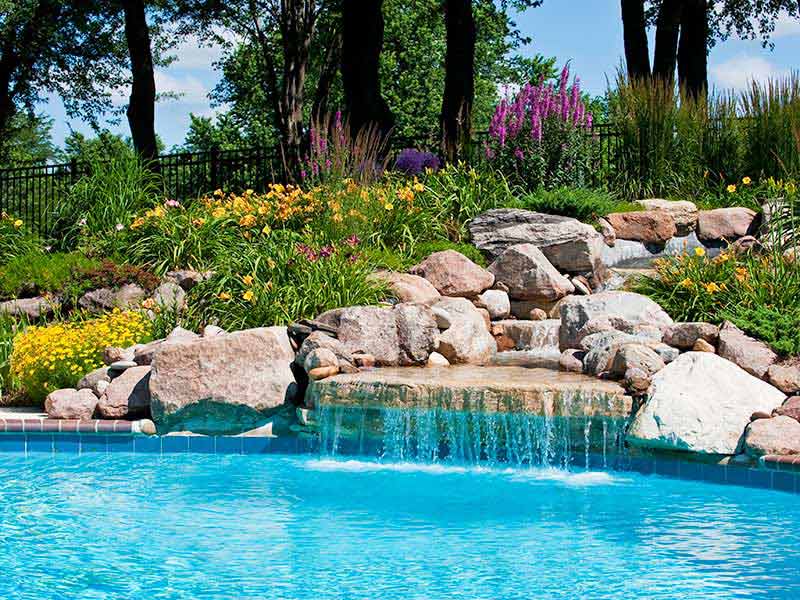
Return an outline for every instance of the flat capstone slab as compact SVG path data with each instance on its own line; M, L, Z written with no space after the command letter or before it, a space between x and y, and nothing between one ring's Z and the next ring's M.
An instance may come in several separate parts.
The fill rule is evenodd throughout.
M547 416L628 418L631 412L632 400L619 384L582 375L541 368L529 368L514 366L471 366L466 365L438 368L385 368L339 375L311 383L306 394L306 403L310 406L335 405L353 405L368 408L431 408L460 411L501 412L522 412Z

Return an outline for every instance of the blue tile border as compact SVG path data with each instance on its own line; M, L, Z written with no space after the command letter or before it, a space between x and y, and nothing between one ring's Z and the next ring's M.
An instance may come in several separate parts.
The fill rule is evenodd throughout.
M91 433L0 433L0 453L47 454L133 453L159 456L180 453L229 455L256 454L318 454L320 450L319 439L313 436L262 437L254 436L187 436L179 435L157 436ZM789 470L778 464L772 466L761 461L760 467L685 460L675 456L661 456L650 454L610 453L606 456L596 453L589 453L589 469L654 475L683 480L767 489L800 494L800 470ZM362 453L362 448L344 444L337 456L376 456L371 446ZM574 454L573 468L582 469L586 463L585 454Z

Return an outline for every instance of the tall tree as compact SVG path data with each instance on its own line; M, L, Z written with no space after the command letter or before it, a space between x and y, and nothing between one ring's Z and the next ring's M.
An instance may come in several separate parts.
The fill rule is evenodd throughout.
M709 49L709 9L707 0L685 0L681 16L681 28L678 52L678 73L680 86L693 98L700 98L708 90L708 76L707 57Z
M445 17L447 37L447 46L445 60L445 77L441 119L442 153L448 161L455 161L458 157L458 150L468 144L471 133L474 96L476 29L471 0L445 0Z
M125 32L131 67L131 91L127 115L135 150L143 159L154 159L158 153L155 128L155 112L156 90L150 32L147 20L144 0L122 0L125 24Z
M651 69L645 10L645 0L621 0L621 7L624 38L625 55L628 77L632 80L636 80L650 77Z
M674 81L674 77L677 63L677 56L682 8L683 0L661 0L656 23L656 30L655 51L653 65L653 76L663 81Z
M351 130L356 133L366 127L376 127L383 135L388 135L394 124L394 118L386 101L382 96L379 68L384 33L383 0L342 0L342 50L341 71L346 107Z

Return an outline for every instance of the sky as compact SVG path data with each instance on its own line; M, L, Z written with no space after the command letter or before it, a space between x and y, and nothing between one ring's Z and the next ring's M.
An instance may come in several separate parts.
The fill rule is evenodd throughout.
M584 89L593 95L603 95L623 56L623 39L618 0L545 0L543 5L517 16L517 23L522 33L533 38L533 43L522 53L555 56L560 65L570 60L573 73L580 76ZM182 94L179 99L165 100L156 107L156 130L169 148L182 142L189 125L189 114L208 116L215 114L207 97L219 78L212 65L220 56L220 49L201 46L196 39L190 39L176 51L177 59L168 68L157 71L156 84L159 91ZM775 50L764 49L758 41L731 39L714 46L709 59L710 84L717 89L744 88L751 78L761 80L767 77L785 74L800 67L796 57L800 57L800 19L785 17L779 21L773 39ZM53 135L55 144L61 145L71 129L90 134L90 129L80 122L67 120L60 101L53 99L40 108L54 119ZM125 135L129 134L123 115L122 124L110 128ZM123 106L127 99L122 96L115 101Z

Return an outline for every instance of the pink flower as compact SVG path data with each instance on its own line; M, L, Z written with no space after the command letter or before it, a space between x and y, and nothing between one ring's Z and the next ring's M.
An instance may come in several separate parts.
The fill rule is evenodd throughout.
M178 207L180 206L180 202L176 200L170 199L165 202L165 206L170 207Z
M346 244L351 247L356 247L360 242L360 241L359 237L355 234L349 236L345 241Z

